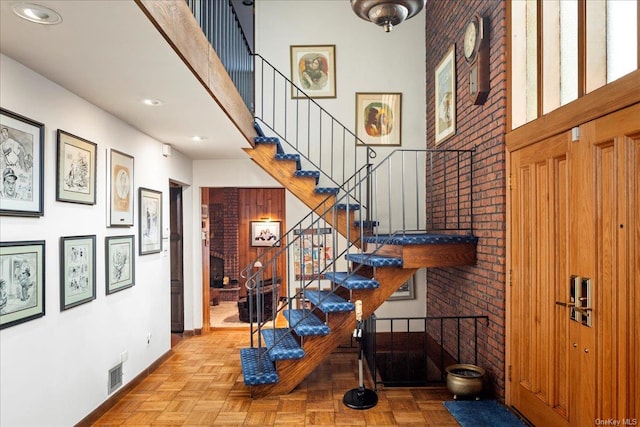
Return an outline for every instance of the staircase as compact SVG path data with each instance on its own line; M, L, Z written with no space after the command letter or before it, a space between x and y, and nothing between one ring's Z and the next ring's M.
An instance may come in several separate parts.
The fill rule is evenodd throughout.
M420 268L475 264L477 238L472 236L472 163L470 150L396 150L373 165L376 153L261 56L250 52L232 7L227 2L208 2L188 0L189 7L220 58L256 121L257 138L247 154L268 173L310 208L310 213L282 236L281 240L243 270L249 303L261 304L265 278L277 278L278 258L286 256L286 289L282 296L272 291L274 312L265 317L276 319L281 313L288 322L287 328L266 328L261 309L256 310L257 319L251 318L250 346L240 351L244 381L255 397L289 393L340 344L348 340L355 326L354 302L361 299L364 319L368 317ZM330 229L334 244L330 259L295 277L301 288L291 291L289 275L299 261L291 252L321 249L304 247L302 237ZM298 300L308 301L310 306L293 307ZM263 133L258 121L269 130L269 136ZM244 119L238 128L250 129Z
M310 208L311 213L282 238L282 245L261 257L262 268L252 274L250 266L245 271L249 291L260 295L261 277L274 275L275 260L281 256L291 257L287 252L301 232L329 226L346 239L346 248L337 254L332 262L311 275L321 279L312 278L297 292L290 296L279 310L289 325L284 328L265 328L261 319L254 319L258 329L252 328L251 347L240 349L244 383L249 386L253 397L285 394L290 392L342 343L347 342L356 325L354 301L362 300L364 318L368 317L420 268L470 265L475 263L477 238L469 234L433 233L402 230L394 233L378 234L380 222L368 218L364 213L381 212L378 206L363 206L356 197L373 177L392 157L382 160L377 167L356 174L342 188L319 186L320 172L303 169L300 154L286 154L279 137L265 136L260 127L255 126L260 135L255 140L255 148L246 150L247 154L275 179L287 188ZM294 301L302 299L309 302L310 307L294 307ZM342 256L346 261L346 269L339 269Z

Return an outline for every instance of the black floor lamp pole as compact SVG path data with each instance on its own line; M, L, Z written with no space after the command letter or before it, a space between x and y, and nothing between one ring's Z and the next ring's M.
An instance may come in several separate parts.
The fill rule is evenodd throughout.
M343 399L345 405L353 409L369 409L375 406L378 401L378 397L375 391L364 388L363 371L363 355L364 353L362 335L363 326L362 317L362 303L360 299L355 302L356 308L356 316L357 324L354 330L353 335L356 340L359 344L359 355L358 359L359 365L359 387L346 392Z

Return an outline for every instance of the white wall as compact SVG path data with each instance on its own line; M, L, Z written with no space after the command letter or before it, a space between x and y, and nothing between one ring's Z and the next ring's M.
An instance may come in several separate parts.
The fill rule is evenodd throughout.
M104 236L135 235L137 253L137 205L134 211L135 226L127 228L107 228L106 223L106 150L112 148L134 156L134 200L137 204L137 188L142 186L163 192L163 224L165 229L169 227L168 198L169 179L173 179L189 185L191 180L191 161L176 153L170 159L162 156L160 143L7 57L0 55L0 106L45 124L44 187L44 216L39 218L0 217L0 235L2 241L46 240L45 317L0 330L0 426L69 426L78 422L107 399L107 371L120 361L122 352L128 352L128 359L124 364L124 383L128 382L170 349L170 322L169 255L162 253L135 257L135 286L110 295L105 295ZM55 201L56 132L57 128L97 143L97 204L91 206ZM96 300L64 311L60 311L59 246L60 236L96 235ZM185 192L187 226L191 229L191 195L188 187ZM191 247L192 236L188 235L186 247ZM153 334L149 345L146 339L148 333Z
M425 31L425 11L394 28L389 34L379 27L356 16L351 9L349 1L317 0L294 1L286 0L256 0L255 20L256 51L286 76L290 74L290 45L336 45L336 83L337 93L335 99L314 99L324 108L349 129L355 130L355 97L357 92L402 92L402 130L401 147L374 147L378 153L378 161L397 148L408 149L422 149L426 148ZM388 301L375 312L379 316L424 316L426 312L426 290L424 269L416 274L416 300Z

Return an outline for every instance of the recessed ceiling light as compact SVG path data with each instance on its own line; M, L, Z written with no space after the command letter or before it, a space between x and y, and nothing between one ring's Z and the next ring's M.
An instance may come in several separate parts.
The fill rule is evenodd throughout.
M205 140L208 138L205 136L201 136L197 135L192 137L192 140L196 142L200 142Z
M58 13L51 9L37 4L24 2L13 4L12 8L15 14L22 18L31 22L47 25L52 25L62 23L62 18Z
M159 106L163 105L163 102L161 100L148 98L147 99L143 99L141 102L146 105L149 106Z

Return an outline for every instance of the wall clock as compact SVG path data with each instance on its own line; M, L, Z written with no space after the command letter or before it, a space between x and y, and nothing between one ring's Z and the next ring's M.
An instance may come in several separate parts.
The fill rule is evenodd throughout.
M486 100L490 89L489 70L489 36L487 20L476 13L467 24L465 28L463 46L465 60L469 63L469 94L474 105L482 105Z

